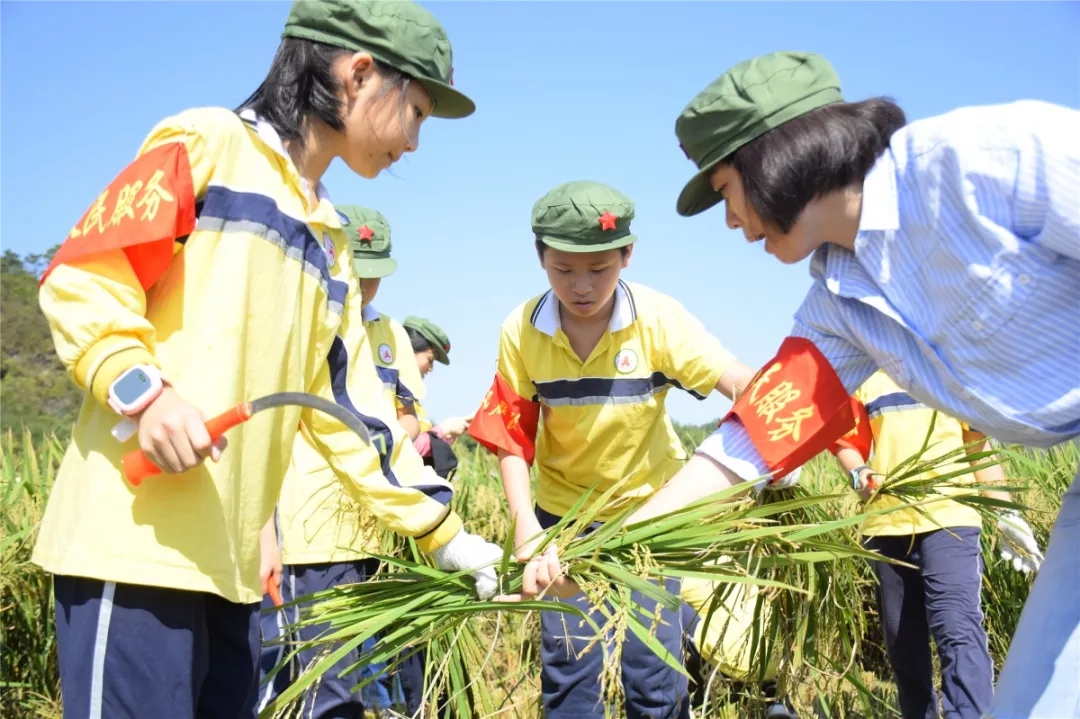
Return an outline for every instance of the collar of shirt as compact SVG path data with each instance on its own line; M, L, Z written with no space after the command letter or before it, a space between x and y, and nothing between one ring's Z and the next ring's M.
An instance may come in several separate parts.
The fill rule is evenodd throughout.
M362 322L369 322L378 321L381 317L381 313L368 303L362 309Z
M619 279L615 292L614 299L615 305L609 325L609 332L615 332L631 325L637 318L636 308L631 290L625 282ZM540 331L554 338L561 325L559 310L559 301L554 295L553 291L549 290L541 299L534 313L533 324Z
M892 264L889 245L899 232L899 196L896 183L896 163L891 150L887 149L878 160L864 179L859 227L854 252L837 245L827 244L816 250L811 263L811 275L822 281L831 293L838 296L858 300L906 327L907 323L889 300L885 289L893 278Z
M890 149L886 149L863 180L860 221L856 243L856 253L859 248L859 241L865 237L864 233L874 231L894 231L899 229L899 200L896 183L896 165Z
M254 126L256 133L263 142L285 160L289 168L299 180L306 192L309 188L309 183L305 178L301 177L276 130L267 122L250 109L244 109L239 114L240 118ZM332 206L333 202L326 187L320 180L315 189L316 197L320 204L326 202ZM333 227L340 227L340 218L335 210L331 215L338 224L326 223Z

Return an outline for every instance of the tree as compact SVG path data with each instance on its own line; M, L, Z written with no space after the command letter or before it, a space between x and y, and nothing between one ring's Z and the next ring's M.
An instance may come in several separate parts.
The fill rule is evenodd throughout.
M63 438L68 435L84 396L70 379L56 355L47 322L38 305L38 278L57 248L43 254L31 254L23 258L9 250L4 251L0 264L0 347L2 354L0 361L0 428L20 432L24 427L36 435L53 433Z

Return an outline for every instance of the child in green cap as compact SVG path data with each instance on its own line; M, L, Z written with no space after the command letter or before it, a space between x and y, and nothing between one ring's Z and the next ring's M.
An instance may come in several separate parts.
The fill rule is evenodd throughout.
M620 280L621 271L629 265L636 237L631 231L635 204L619 191L597 182L572 182L555 187L535 204L531 218L536 250L551 289L513 309L501 328L496 377L468 433L497 456L513 522L517 557L539 573L545 584L555 576L546 574L553 550L537 556L533 550L544 534L593 487L596 498L614 488L609 503L599 508L598 521L607 521L631 503L651 495L676 472L687 458L664 407L668 390L675 386L702 400L715 390L730 398L751 378L751 372L675 300L654 290ZM543 705L547 718L605 716L600 678L605 654L599 646L585 652L591 641L588 625L554 612L541 613ZM689 717L687 680L631 633L621 647L625 706L621 708L630 719ZM661 610L655 637L674 657L682 656L682 628L679 611ZM571 599L603 627L604 617L581 596ZM633 600L651 615L657 608L654 601L635 593ZM538 470L536 503L532 497L529 466L535 463ZM560 590L556 579L549 598ZM667 588L677 595L677 581Z
M691 216L725 201L727 224L786 264L811 258L812 287L797 313L792 334L685 468L630 519L640 522L740 482L786 474L855 428L850 395L880 367L911 398L1002 441L1046 448L1080 436L1080 166L1080 111L1035 100L965 108L910 123L895 102L882 98L847 103L831 63L813 53L779 52L750 59L727 71L692 100L676 121L677 139L698 170L679 196L678 212ZM1080 716L1080 511L1080 475L1065 494L1041 569L1024 608L989 711L997 719ZM1003 512L997 525L1012 553L1039 568L1039 550L1028 524L1015 513ZM854 483L865 490L871 471L863 469ZM978 716L985 707L969 706L962 716ZM526 580L540 575L526 567Z
M433 371L435 362L449 366L450 341L446 332L433 322L425 318L413 315L406 318L403 324L411 342L415 359L421 378L425 377ZM426 395L426 387L422 385L420 396L414 404L415 413L419 421L419 434L414 441L420 453L426 460L432 456L433 448L436 453L443 454L439 447L451 444L469 428L469 418L455 416L433 425L428 418L421 401Z
M348 352L364 333L351 263L341 260L349 248L345 229L320 179L337 157L362 177L373 178L416 146L426 117L465 117L474 104L452 86L452 53L445 31L433 16L415 3L350 0L304 0L291 5L281 44L263 82L237 112L222 108L190 109L161 121L144 140L135 160L95 199L43 275L39 298L62 361L87 396L44 514L33 560L54 576L59 669L66 714L73 716L146 717L250 716L257 699L260 581L259 531L273 514L299 427L353 497L386 528L415 538L440 566L457 571L481 566L497 548L463 531L460 518L449 509L452 488L424 466L401 432L367 353ZM377 446L369 445L333 418L292 405L261 413L229 433L230 446L212 440L204 420L248 401L285 391L303 391L336 402L362 418ZM139 450L166 474L136 486L126 482L121 462L126 452Z
M327 460L302 432L296 438L290 467L282 487L276 514L261 535L264 581L275 581L284 603L340 585L364 581L376 572L380 562L370 556L382 553L376 518L346 492ZM383 279L395 271L398 265L392 257L391 229L385 217L375 210L349 205L338 206L341 222L348 235L352 264L359 282L359 293L350 295L350 302L360 301L364 332L349 352L370 356L386 397L393 402L399 419L408 415L421 379L412 357L408 336L401 324L372 306ZM303 714L316 719L385 708L391 698L382 683L372 683L365 692L352 692L353 686L382 668L369 666L352 669L360 652L374 644L372 640L343 656L304 697ZM297 621L301 610L296 604L281 612L264 612L261 619L264 643L280 635L285 621ZM293 678L282 670L260 690L260 710L284 690ZM286 646L270 645L263 647L261 667L265 676L285 658ZM321 626L299 628L295 640L312 641L327 629ZM297 665L303 670L317 657L318 650L300 652ZM268 597L263 598L263 610L273 609ZM419 698L420 691L410 692L410 698ZM268 576L280 570L279 577Z

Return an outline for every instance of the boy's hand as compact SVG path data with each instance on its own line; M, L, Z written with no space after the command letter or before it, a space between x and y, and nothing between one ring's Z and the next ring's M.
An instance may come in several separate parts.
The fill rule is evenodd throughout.
M517 594L499 596L494 601L507 602L516 602L532 600L540 596L552 598L566 599L574 596L581 592L580 586L572 579L566 576L559 560L556 546L552 544L547 547L543 553L532 556L525 565L523 576L522 591Z
M273 519L260 534L260 586L264 588L264 593L278 597L283 575L283 566L280 549L277 542Z
M154 464L167 473L181 473L196 467L208 456L217 463L227 443L224 437L213 443L204 423L205 419L201 411L189 403L170 387L165 387L157 398L138 418L138 436L140 448Z
M869 501L878 487L881 475L867 468L862 471L859 476L859 483L855 490L862 501Z

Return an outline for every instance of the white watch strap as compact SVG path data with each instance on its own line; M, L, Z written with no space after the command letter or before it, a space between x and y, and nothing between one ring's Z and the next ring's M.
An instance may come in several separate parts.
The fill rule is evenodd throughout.
M111 429L111 433L117 441L122 443L126 442L134 436L138 429L138 424L133 418L125 417Z

